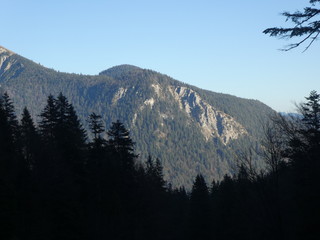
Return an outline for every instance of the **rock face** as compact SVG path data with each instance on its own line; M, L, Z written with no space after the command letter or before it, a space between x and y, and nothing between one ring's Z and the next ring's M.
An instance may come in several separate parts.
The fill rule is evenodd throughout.
M19 65L14 69L16 70L11 71L10 75L17 75L19 71L18 68L20 69L23 68L23 64L22 63L18 63L16 59L11 58L15 53L1 46L0 47L0 78L5 75L10 70L11 70L14 65ZM1 84L1 80L0 82Z
M36 123L39 119L39 115L45 104L47 97L51 94L55 96L62 92L74 106L83 124L88 129L86 118L93 112L101 115L107 128L115 121L120 119L130 131L132 137L136 144L136 151L141 162L145 161L149 154L162 161L165 179L177 187L183 185L188 187L192 185L194 177L199 173L203 174L208 182L214 178L219 180L226 174L234 174L234 159L238 151L260 138L262 133L260 126L262 119L267 119L267 115L273 113L272 109L258 101L238 98L234 96L211 92L188 85L156 72L129 65L122 65L106 70L95 76L91 76L63 73L43 67L0 46L0 91L7 91L14 102L18 118L25 106L29 109Z
M13 63L12 61L8 60L9 57L13 55L14 54L10 51L0 46L0 76L5 73L5 72L9 70Z
M1 46L0 47L0 54L5 53L11 55L15 54L11 51Z
M115 94L112 100L112 101L113 104L118 103L116 102L120 99L126 94L127 90L126 88L123 88L121 86Z
M231 140L236 139L248 133L247 132L244 127L233 118L229 115L223 112L218 110L209 104L200 97L198 93L191 89L186 87L178 87L174 88L170 88L170 92L171 92L175 99L179 104L180 109L184 110L192 120L196 122L201 128L202 133L207 141L213 138L217 137L226 145Z

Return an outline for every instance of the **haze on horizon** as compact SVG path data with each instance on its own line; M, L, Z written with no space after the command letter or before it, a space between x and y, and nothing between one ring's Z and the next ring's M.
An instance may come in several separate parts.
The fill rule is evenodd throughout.
M307 52L302 53L303 49L295 49L289 52L283 52L277 50L292 42L274 39L261 33L265 28L276 26L289 26L279 12L300 10L308 4L308 0L258 1L253 0L220 2L202 0L197 2L191 1L170 1L152 2L144 0L134 1L66 1L44 2L38 0L30 2L17 1L0 1L2 8L2 19L9 19L2 27L0 45L22 56L30 59L44 66L60 71L95 75L102 71L115 65L130 64L164 73L176 79L207 90L226 93L245 98L258 99L278 111L291 112L295 110L294 102L300 103L313 90L320 90L320 81L315 78L318 67L317 56L320 48L317 41Z

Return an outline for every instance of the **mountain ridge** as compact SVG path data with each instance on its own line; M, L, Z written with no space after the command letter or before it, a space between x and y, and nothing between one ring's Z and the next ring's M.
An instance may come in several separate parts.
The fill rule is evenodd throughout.
M133 138L136 143L136 148L142 162L150 154L162 160L166 179L176 186L191 185L193 177L201 171L209 181L213 177L221 179L225 173L232 174L235 156L248 144L255 143L262 137L262 133L259 122L275 111L257 100L250 100L234 96L201 89L174 79L158 72L126 64L113 67L103 71L96 75L86 75L63 73L44 67L16 54L9 55L3 51L0 55L0 59L5 59L0 66L0 83L3 91L7 91L14 102L18 115L22 112L23 107L27 106L36 120L45 104L47 96L51 94L56 95L60 92L67 96L70 101L74 106L84 125L88 129L86 118L93 111L101 115L107 128L112 121L121 120L131 132Z

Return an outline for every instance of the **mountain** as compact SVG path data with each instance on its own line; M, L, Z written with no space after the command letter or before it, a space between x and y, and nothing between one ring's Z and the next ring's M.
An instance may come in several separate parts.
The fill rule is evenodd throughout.
M279 112L280 115L284 117L290 118L294 118L301 119L303 118L303 115L301 113L289 112Z
M237 152L245 150L248 145L257 145L263 134L261 124L274 112L271 108L256 100L249 100L225 94L204 90L173 79L166 75L153 71L129 65L120 65L106 70L94 76L64 73L47 68L35 63L0 46L0 85L1 91L6 91L14 102L17 114L20 115L24 106L28 107L33 117L38 121L38 116L46 103L47 96L51 94L55 96L61 91L74 106L85 127L88 128L86 120L91 111L103 116L107 129L113 121L120 119L130 131L133 139L136 143L136 151L140 156L140 161L145 161L150 153L154 158L159 158L163 164L165 177L175 186L185 185L190 186L196 174L201 172L209 182L214 178L221 179L225 173L233 174Z

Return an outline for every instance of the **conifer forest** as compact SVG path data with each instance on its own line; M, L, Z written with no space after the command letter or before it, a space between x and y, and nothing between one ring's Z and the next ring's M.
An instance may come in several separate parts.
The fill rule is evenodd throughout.
M62 93L57 96L48 96L46 104L39 117L39 121L35 123L26 107L21 116L17 116L9 95L5 92L0 99L0 239L42 240L71 239L83 240L122 239L163 239L215 239L219 240L240 239L317 239L320 213L319 199L320 139L320 95L314 90L299 107L300 116L273 115L266 126L260 126L264 129L265 137L261 144L261 150L257 153L255 148L244 149L235 160L238 168L235 175L225 175L222 180L214 179L208 183L200 173L193 180L192 189L176 188L164 180L161 160L150 156L142 161L138 161L139 156L135 152L135 144L124 124L118 120L105 127L100 115L92 113L86 118L91 132L89 138L72 105ZM264 168L257 169L252 161L257 154L264 162Z

